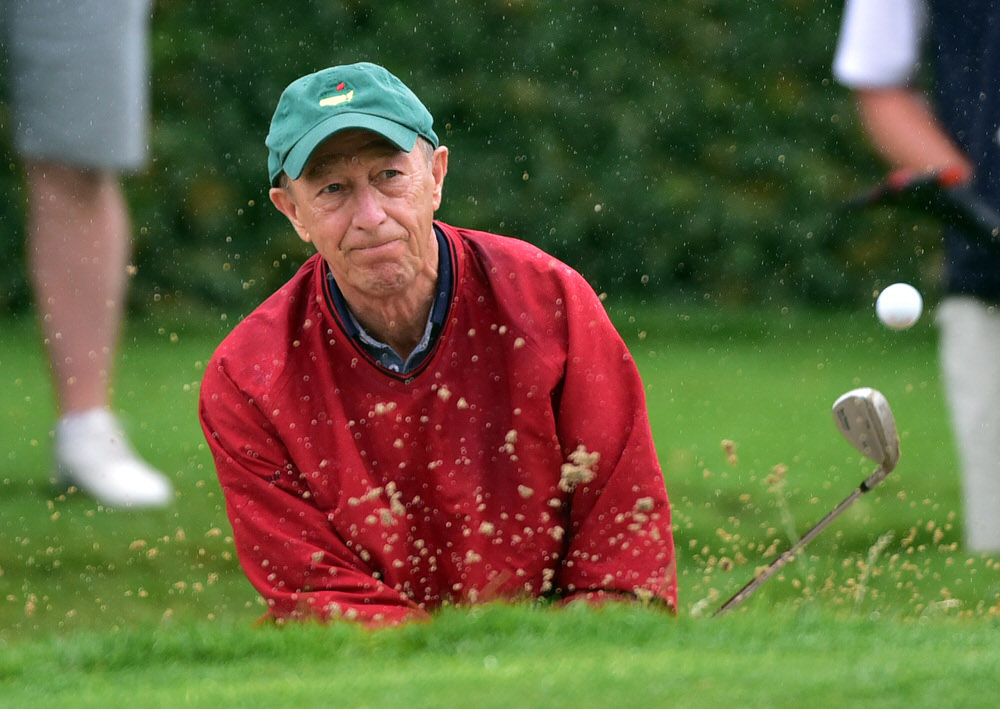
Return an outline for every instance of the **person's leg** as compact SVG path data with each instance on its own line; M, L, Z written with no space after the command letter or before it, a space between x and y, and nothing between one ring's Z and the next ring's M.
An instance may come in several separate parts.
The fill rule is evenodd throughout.
M62 484L79 487L106 505L139 507L158 506L168 503L172 492L164 477L135 455L109 408L109 386L125 296L127 258L130 248L130 228L127 208L116 177L107 171L88 170L42 161L29 161L26 166L29 210L28 223L28 260L61 415L56 427L55 447L56 473Z
M937 319L941 335L940 346L941 366L962 473L966 546L972 551L1000 551L1000 312L971 297L952 296L944 299L938 308Z
M29 261L37 306L50 359L59 409L64 414L108 406L109 383L125 293L126 269L130 240L129 217L117 180L112 174L43 162L30 162L26 166L29 207L27 228Z
M27 250L38 309L51 362L60 414L54 438L56 473L62 483L78 487L105 504L134 507L167 505L173 492L165 478L136 455L108 407L110 377L123 307L130 236L130 222L117 175L144 164L147 148L149 0L15 0L10 3L8 57L15 145L24 160L29 206Z

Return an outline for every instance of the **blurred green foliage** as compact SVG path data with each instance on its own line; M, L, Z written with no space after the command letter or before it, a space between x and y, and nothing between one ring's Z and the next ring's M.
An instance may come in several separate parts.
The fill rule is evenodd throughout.
M310 253L268 202L264 142L271 113L282 88L299 75L330 65L364 59L384 64L416 90L435 116L437 131L452 152L441 218L451 223L512 235L533 242L578 268L601 292L733 303L802 302L835 306L867 303L873 290L897 279L934 287L938 233L890 213L847 218L835 212L839 201L879 177L883 171L859 133L848 93L829 77L841 9L841 0L658 0L565 2L553 0L355 0L264 3L157 1L154 19L152 161L148 169L127 181L136 232L132 309L213 307L246 313L292 274ZM9 142L2 143L0 186L10 198L1 204L0 300L10 310L23 310L29 304L23 260L23 189Z

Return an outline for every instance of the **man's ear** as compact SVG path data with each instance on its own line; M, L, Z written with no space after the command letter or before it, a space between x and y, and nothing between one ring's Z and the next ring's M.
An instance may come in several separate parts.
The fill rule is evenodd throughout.
M301 239L307 243L311 242L311 238L307 230L298 217L298 206L289 190L283 187L272 187L269 192L269 196L273 204L280 212L286 216Z
M434 181L434 190L433 206L436 211L441 204L443 192L443 185L448 167L448 148L444 146L440 146L433 152L431 168Z

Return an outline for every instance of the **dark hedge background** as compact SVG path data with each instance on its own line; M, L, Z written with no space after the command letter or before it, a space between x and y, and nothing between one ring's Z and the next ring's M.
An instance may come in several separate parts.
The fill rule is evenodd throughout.
M304 72L366 58L383 64L414 88L434 114L437 131L452 152L441 218L452 223L513 235L538 244L582 271L598 290L629 297L658 297L732 304L851 306L869 302L874 289L902 279L934 290L939 236L935 228L888 212L838 217L837 202L881 176L882 169L859 134L848 93L829 78L841 7L841 0L633 0L627 3L532 0L324 1L259 3L158 0L154 18L152 164L127 182L136 230L132 312L226 310L244 314L292 274L309 252L269 204L263 139L282 87ZM0 270L0 306L16 313L30 307L23 265L23 187L8 140L2 140L0 225L5 235Z

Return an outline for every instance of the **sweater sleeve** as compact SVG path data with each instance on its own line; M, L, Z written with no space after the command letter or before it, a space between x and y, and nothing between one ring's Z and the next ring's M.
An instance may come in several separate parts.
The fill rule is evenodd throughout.
M642 384L635 363L590 286L578 277L566 299L569 346L563 388L557 404L559 435L565 459L560 486L572 489L566 557L556 583L569 600L581 597L597 601L623 596L663 602L675 612L677 608L677 580L669 501L653 442Z
M374 627L427 618L427 613L401 593L381 582L358 554L336 534L325 512L312 503L310 494L275 431L251 398L234 382L218 360L213 360L205 374L200 401L200 417L204 433L214 458L233 530L238 558L248 578L268 603L268 615L277 620L311 618L329 620L342 617Z

